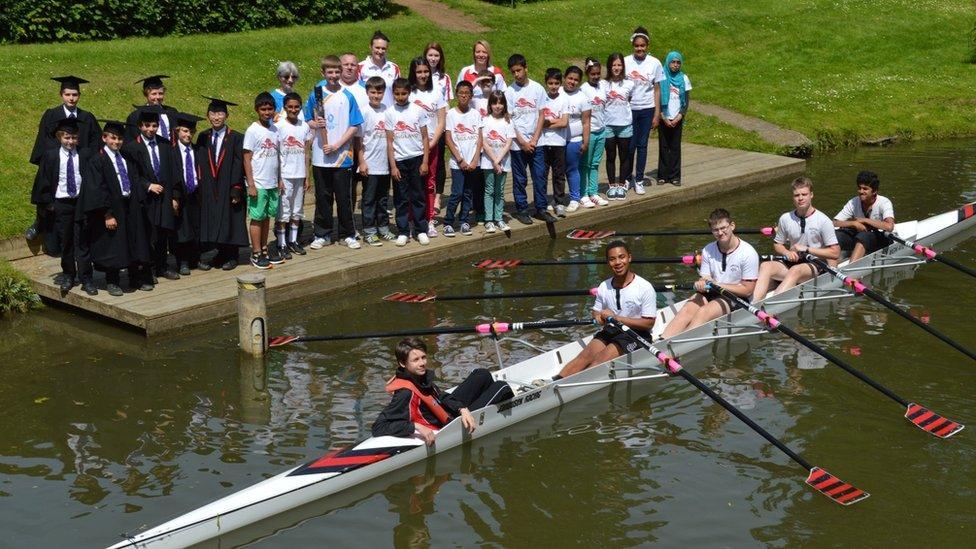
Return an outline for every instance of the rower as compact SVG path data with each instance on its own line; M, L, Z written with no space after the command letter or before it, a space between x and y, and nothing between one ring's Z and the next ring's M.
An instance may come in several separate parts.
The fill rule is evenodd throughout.
M811 264L803 262L803 257L808 253L824 259L831 265L835 265L840 255L840 251L832 222L828 216L813 207L812 202L813 198L812 181L806 177L798 177L791 184L794 205L795 209L782 215L779 219L773 245L774 253L785 258L761 263L759 270L759 275L753 294L755 301L765 298L773 280L780 281L776 292L781 293L805 281L813 278L820 273L820 269Z
M835 233L841 249L850 253L850 262L854 262L866 255L891 244L891 239L880 231L893 232L895 222L893 206L888 198L878 194L880 183L877 175L870 171L861 171L856 178L857 195L849 200L841 211L834 217L833 224L837 229Z
M386 391L392 394L392 400L379 415L372 428L372 435L376 437L383 436L410 437L416 435L423 439L427 445L433 444L436 432L459 416L467 433L473 433L476 423L469 410L475 410L512 398L514 394L506 382L494 380L490 372L483 368L476 369L450 393L443 393L433 382L433 373L427 370L427 346L421 338L411 337L400 340L395 349L397 367L394 377L386 384Z
M699 270L700 279L694 283L697 293L686 301L678 313L666 326L662 336L666 339L684 330L698 326L730 312L737 306L727 298L720 296L717 291L706 288L707 284L718 285L743 299L750 300L758 278L759 264L759 257L754 247L734 234L735 224L727 210L719 208L713 211L708 218L709 227L716 240L703 248L701 263Z
M637 349L638 345L630 336L614 327L605 325L607 318L612 317L633 330L646 339L651 340L650 332L657 314L655 290L650 282L630 270L632 256L628 247L623 241L616 240L609 243L605 251L607 263L614 275L599 285L592 311L593 318L603 327L577 356L568 362L552 380L557 380L576 373L596 364L600 364Z

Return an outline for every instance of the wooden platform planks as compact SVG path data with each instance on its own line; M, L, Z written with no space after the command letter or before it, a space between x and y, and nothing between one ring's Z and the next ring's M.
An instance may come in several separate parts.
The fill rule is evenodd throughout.
M474 237L437 238L424 248L413 242L402 248L386 242L383 247L352 250L336 245L308 253L266 272L269 304L273 305L337 291L386 276L476 256L490 256L493 252L547 236L547 229L541 222L525 227L514 221L510 239L501 234L481 235L478 228ZM132 292L116 299L103 291L92 298L76 288L63 297L52 279L60 270L58 259L39 255L16 260L12 264L31 278L35 291L48 302L84 310L98 317L131 327L149 336L179 330L187 326L223 319L236 314L236 275L254 269L243 264L234 271L196 271L178 281L161 280L152 292ZM691 144L683 144L683 178L681 187L648 185L645 196L628 195L627 201L611 202L611 206L580 210L555 225L560 237L573 227L585 226L666 207L763 181L770 181L802 173L805 168L804 160ZM656 142L652 141L649 150L648 167L656 166ZM508 200L511 204L511 181L506 183ZM100 287L104 290L104 279L96 277Z

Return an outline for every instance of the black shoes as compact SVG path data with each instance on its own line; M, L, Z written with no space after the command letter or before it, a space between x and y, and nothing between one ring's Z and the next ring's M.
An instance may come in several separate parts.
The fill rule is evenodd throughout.
M26 229L24 234L27 241L33 241L38 235L38 229L36 221L30 226Z
M285 259L282 255L281 251L277 245L272 245L267 248L261 255L267 259L269 263L275 265L283 263ZM253 258L252 261L253 264Z
M98 294L98 290L94 282L89 280L82 283L82 289L87 295L94 296Z
M197 266L196 268L201 271L208 271L212 269L212 265L208 262L201 261Z
M533 222L529 215L524 211L518 211L514 214L514 218L522 224L525 225L531 225Z
M111 284L107 284L107 291L110 296L116 297L120 297L124 295L124 293L120 286L116 284Z
M170 280L180 280L180 275L176 272L172 270L168 269L164 271L159 273L153 278L153 284L156 284L158 279L157 277L161 277Z
M238 265L238 261L235 259L230 259L225 262L221 265L221 269L225 271L230 271L235 269Z
M534 218L547 223L555 223L557 220L557 218L545 210L541 210L536 212L533 216Z
M182 263L181 265L180 263L178 274L181 276L187 276L191 275L191 270L188 263Z
M254 267L264 270L271 268L271 263L268 257L263 253L257 252L251 253L250 262Z
M306 255L307 251L296 241L288 243L288 250L295 254L302 255Z

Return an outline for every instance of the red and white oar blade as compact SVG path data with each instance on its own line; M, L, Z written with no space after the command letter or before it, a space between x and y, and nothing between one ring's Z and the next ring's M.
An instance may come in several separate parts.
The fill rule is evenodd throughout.
M948 438L964 429L964 425L949 419L945 418L918 404L910 403L904 417L921 429L939 438Z
M474 264L475 267L481 269L496 269L516 267L522 263L522 260L516 259L507 260L501 259L483 259Z
M269 347L273 347L282 346L292 342L296 340L298 336L278 336L269 338L268 345Z
M869 494L845 482L824 470L819 467L813 467L810 471L808 476L805 482L809 485L835 502L845 506L853 504L869 497Z
M436 294L430 293L423 294L399 292L394 292L383 297L382 299L386 301L416 303L420 303L432 301L436 299Z
M581 240L590 240L607 238L615 235L617 231L610 230L596 231L598 230L574 229L566 237L570 239Z

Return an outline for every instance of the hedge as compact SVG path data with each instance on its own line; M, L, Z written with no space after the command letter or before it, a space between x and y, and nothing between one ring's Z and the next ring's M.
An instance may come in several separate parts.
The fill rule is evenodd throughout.
M384 17L391 12L391 0L89 0L2 0L0 8L0 21L7 21L6 25L0 25L0 43L19 43L105 40L134 36L182 35L196 33L225 33L289 25L316 24Z

